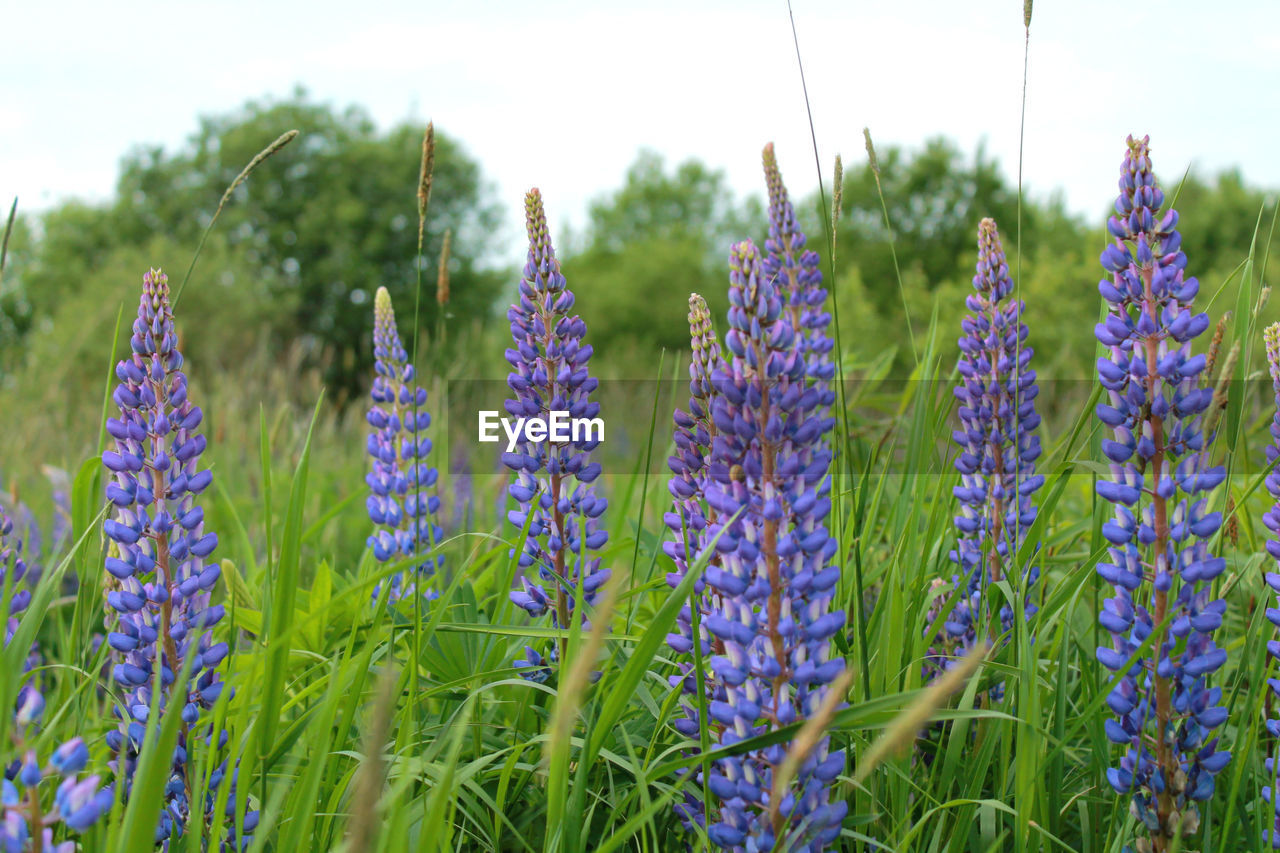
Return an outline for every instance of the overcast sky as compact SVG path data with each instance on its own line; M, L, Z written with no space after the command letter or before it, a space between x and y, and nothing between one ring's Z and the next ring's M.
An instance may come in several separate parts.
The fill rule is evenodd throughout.
M138 142L176 147L195 130L197 115L232 110L249 98L287 94L297 83L334 105L363 104L381 125L428 117L464 143L498 190L512 238L521 196L530 185L542 187L553 225L582 224L587 200L617 185L640 147L651 147L674 161L693 156L727 172L735 191L758 192L760 147L773 139L794 194L816 187L815 169L785 2L559 2L367 2L46 3L0 0L0 198L20 196L23 209L40 209L72 196L98 201L111 193L120 156ZM1169 176L1190 165L1205 173L1236 165L1253 184L1280 188L1280 1L1239 0L1120 3L1113 0L1038 0L1032 25L1024 174L1032 193L1062 189L1071 209L1099 217L1109 204L1127 133L1150 133L1156 169ZM917 2L793 0L824 171L837 151L853 164L865 157L861 129L869 125L878 145L918 145L931 134L946 134L970 152L982 141L1011 177L1016 174L1023 52L1020 0L921 0Z

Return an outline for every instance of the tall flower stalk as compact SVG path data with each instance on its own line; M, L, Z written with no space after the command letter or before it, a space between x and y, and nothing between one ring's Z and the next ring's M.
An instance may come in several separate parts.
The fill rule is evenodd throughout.
M1266 543L1266 551L1276 563L1272 570L1265 573L1265 583L1276 596L1276 604L1266 609L1266 616L1275 628L1280 629L1280 467L1275 467L1280 456L1280 323L1269 326L1264 333L1266 355L1273 384L1275 411L1270 428L1272 442L1266 447L1266 459L1268 466L1273 466L1266 476L1265 485L1275 502L1270 510L1263 515L1264 524L1273 535ZM1265 764L1269 784L1263 788L1263 794L1271 813L1262 839L1274 849L1280 849L1280 800L1276 797L1280 788L1280 757L1277 753L1277 746L1280 742L1280 719L1268 718L1265 725L1271 741ZM1268 656L1275 661L1280 661L1280 640L1272 640L1267 643ZM1268 688L1275 698L1280 698L1280 681L1268 678Z
M520 588L509 593L512 601L536 618L550 612L553 626L566 629L576 617L586 626L587 621L580 611L591 605L610 573L592 553L603 547L609 536L596 521L608 504L592 487L601 472L600 463L590 461L590 452L600 443L593 433L582 429L567 442L555 442L529 434L526 427L516 436L516 450L502 454L503 463L515 473L507 494L519 504L507 517L523 535L517 558L521 573ZM529 248L517 302L507 310L514 346L505 352L511 366L507 384L513 395L504 405L511 417L549 421L552 412L567 412L572 419L595 419L600 405L589 398L599 383L587 371L592 347L582 341L587 326L578 316L569 313L575 303L554 253L540 193L536 188L526 195L526 220ZM515 662L529 679L544 680L550 673L546 660L563 660L563 640L546 655L528 646L526 657Z
M373 404L366 417L373 430L368 436L367 451L373 462L366 479L371 491L367 501L368 515L377 528L367 541L379 562L394 562L411 557L416 559L410 576L400 571L391 577L387 600L395 603L419 590L430 599L436 595L421 583L443 565L443 558L434 552L444 533L435 521L440 505L439 496L423 491L435 488L438 470L425 462L433 446L425 431L430 425L430 413L424 409L428 392L417 385L415 370L401 341L390 296L384 286L376 291L374 339L375 377L371 392ZM379 585L375 598L382 593Z
M689 295L691 353L688 409L674 412L676 453L667 462L673 474L667 487L673 498L673 510L663 517L674 538L663 543L663 551L672 559L677 570L666 577L669 585L677 588L692 563L706 549L708 524L716 522L716 511L705 503L704 497L712 444L718 431L711 413L717 393L711 378L716 371L723 372L724 364L708 306L700 294ZM700 685L706 701L724 701L724 688L705 667L696 669L697 660L708 661L713 653L724 653L723 641L712 639L705 626L705 618L722 607L718 593L707 589L705 579L699 579L694 588L694 599L678 613L676 630L667 635L668 644L678 656L678 672L669 677L670 684L688 697L697 697ZM687 828L705 825L705 810L702 802L687 791L675 810ZM673 726L686 737L700 738L699 707L692 698L682 703L683 716L676 719ZM707 572L713 574L722 570L714 551L708 555ZM695 634L699 648L694 652Z
M223 617L224 608L209 601L222 572L218 563L208 560L217 544L217 535L204 530L204 511L195 500L212 482L212 471L198 467L207 439L198 432L204 413L191 402L173 322L167 276L155 269L144 275L140 305L130 341L132 353L115 367L119 382L112 395L120 414L105 422L115 446L101 457L111 477L105 492L114 509L103 530L112 544L105 562L108 579L107 603L116 614L114 630L106 638L115 656L114 679L126 690L124 706L116 709L121 727L105 737L114 756L111 764L128 797L144 736L160 722L151 718L153 698L157 693L162 714L173 692L175 679L187 668L190 680L181 714L182 722L157 833L157 843L183 832L190 818L192 782L189 756L196 727L224 689L217 668L229 652L227 643L215 642L210 631ZM218 767L212 787L225 776L225 767ZM246 830L256 823L256 813L246 818Z
M472 526L476 509L474 479L471 461L467 445L459 441L454 447L450 460L450 475L452 486L452 506L451 527L454 532L470 530Z
M690 300L692 357L689 408L675 414L677 453L669 460L674 511L665 516L676 540L663 546L677 567L668 580L675 586L698 556L706 557L707 570L667 641L678 656L678 671L670 680L689 697L701 693L709 714L705 724L691 699L674 726L688 737L699 737L703 729L725 746L813 715L844 662L832 654L830 639L843 625L843 612L830 612L840 568L830 565L837 546L824 525L831 508L828 434L832 427L834 364L818 255L807 248L778 168L772 144L762 152L771 222L764 255L749 241L735 245L731 254L729 330L722 355L705 303L695 294ZM720 761L699 780L718 802L713 808L688 793L676 810L684 824L705 825L712 841L727 850L770 849L777 844L818 851L837 836L847 805L829 802L828 784L843 770L844 754L830 753L824 737L809 754L781 803L770 803L773 778L787 751L787 743ZM705 670L694 668L698 658L711 661Z
M960 382L954 389L961 428L951 434L960 451L955 462L962 483L952 491L961 508L955 520L959 545L949 556L959 569L960 598L944 624L941 639L949 654L963 654L976 642L980 630L992 639L1013 627L1014 610L1007 602L1000 607L997 620L991 606L989 587L1015 572L1023 576L1013 587L1029 589L1039 577L1038 567L1022 568L1015 562L1038 512L1032 498L1045 479L1034 470L1042 448L1036 430L1040 422L1034 402L1038 394L1035 371L1029 366L1034 351L1026 344L1028 329L1021 319L1024 303L1012 298L1014 289L995 221L987 217L979 224L978 257L972 292L965 300L970 313L962 320L958 366ZM1024 618L1030 619L1037 609L1028 596L1022 609ZM934 671L947 663L932 658L927 669Z
M1097 649L1097 660L1122 678L1106 699L1116 718L1106 720L1107 738L1126 748L1118 766L1108 769L1107 779L1117 792L1131 795L1131 810L1148 834L1139 847L1167 851L1175 836L1194 833L1199 819L1196 803L1212 797L1215 776L1231 758L1211 732L1226 719L1220 688L1208 686L1207 678L1225 662L1226 654L1211 638L1221 623L1226 603L1212 598L1212 581L1225 569L1225 560L1209 553L1208 542L1221 525L1221 513L1208 511L1208 498L1225 477L1224 468L1210 466L1207 456L1212 436L1205 434L1202 416L1214 396L1211 388L1199 386L1206 356L1192 356L1191 342L1209 326L1207 315L1192 313L1199 282L1183 273L1188 259L1180 249L1177 211L1163 208L1164 195L1155 184L1147 138L1129 138L1119 184L1120 192L1107 228L1114 239L1100 257L1110 276L1098 285L1110 312L1095 334L1109 353L1098 360L1099 379L1108 396L1096 413L1114 435L1101 443L1112 475L1097 485L1097 494L1114 505L1114 518L1103 527L1111 562L1098 565L1098 572L1114 589L1098 619L1112 637L1112 646ZM1150 637L1152 649L1139 653L1139 646Z
M830 638L843 627L844 613L831 610L832 595L840 573L830 562L836 547L824 524L830 509L829 451L823 445L822 390L806 380L806 365L783 277L765 274L759 250L749 241L735 245L730 257L731 280L727 364L712 375L719 393L712 406L716 430L706 486L706 502L717 514L707 534L717 536L721 567L705 576L720 605L705 621L709 635L724 646L711 660L710 669L724 687L725 699L710 702L708 713L718 725L718 743L728 746L813 715L831 683L843 669L843 660L833 654ZM717 761L706 783L719 802L718 821L708 828L709 837L723 849L822 849L837 836L848 804L829 801L829 785L845 766L843 753L829 753L824 737L807 756L784 800L771 810L770 790L788 747L783 743Z
M707 304L699 294L689 296L689 316L692 356L689 369L690 393L687 410L678 410L674 413L676 454L667 461L672 473L668 488L673 498L673 511L666 514L663 519L675 537L663 544L663 551L675 562L676 570L666 578L672 588L677 587L691 564L703 550L708 522L715 522L716 512L703 500L712 443L718 431L712 416L712 402L718 394L712 382L712 372L723 369L723 361ZM693 613L687 605L677 617L677 630L667 637L673 650L685 656L693 649ZM684 684L687 693L695 690L690 683L692 662L681 664L682 676L673 676L672 685ZM676 723L682 733L697 736L696 713L691 719ZM701 630L701 654L709 655L712 649L704 629ZM719 561L712 554L708 571L717 572ZM702 595L706 583L700 579L695 586L695 595Z

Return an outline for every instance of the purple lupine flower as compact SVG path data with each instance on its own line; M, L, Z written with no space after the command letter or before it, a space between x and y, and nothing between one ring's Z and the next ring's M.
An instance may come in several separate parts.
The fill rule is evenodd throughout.
M28 608L32 595L31 588L38 580L38 576L26 561L25 542L12 520L0 506L0 604L2 604L6 584L10 595L8 609L4 617L4 643L8 644L19 625L19 615ZM29 652L23 663L23 672L29 672L41 663L39 644L33 641Z
M112 476L105 493L115 510L103 525L111 546L104 565L109 576L107 601L117 617L107 639L116 661L112 676L126 691L125 707L115 709L121 726L106 736L114 756L110 764L128 796L146 728L160 725L150 718L153 691L160 691L162 708L178 674L189 664L190 679L174 761L157 832L158 841L183 832L190 812L189 748L193 729L224 689L217 668L229 651L227 643L215 643L210 630L223 618L224 606L210 604L210 595L220 576L220 565L208 560L217 543L217 535L204 530L204 511L194 500L211 484L212 472L198 466L207 441L198 431L204 415L191 401L173 322L167 277L156 269L144 274L139 310L132 329L130 357L117 363L116 374L120 381L112 395L121 416L107 419L106 428L114 440L114 449L103 452L103 462Z
M373 430L368 436L367 450L372 459L372 468L365 478L372 492L367 500L368 514L377 528L367 541L379 562L396 562L413 556L415 563L410 578L400 571L390 578L389 602L404 600L418 590L429 599L437 595L421 582L443 565L443 559L434 552L444 533L434 520L439 509L439 497L427 491L436 485L437 470L425 463L433 444L423 432L430 426L430 413L424 409L428 393L416 383L416 372L401 341L390 296L385 287L379 287L375 299L374 353L376 374L371 393L373 404L366 417ZM380 594L380 587L374 591L375 600Z
M101 787L99 775L78 778L90 757L82 738L76 737L57 748L44 768L32 748L45 702L33 684L25 684L20 690L12 741L12 763L7 750L3 764L11 768L0 781L3 788L0 804L4 816L0 823L0 848L9 853L24 853L38 849L55 853L74 853L75 843L70 841L54 844L54 826L61 822L73 833L83 832L110 810L113 801L111 789ZM53 810L45 812L41 807L41 789L45 780L62 779L55 792Z
M1109 398L1096 411L1114 437L1101 441L1112 478L1097 483L1097 494L1115 505L1115 517L1101 531L1109 544L1110 562L1098 565L1098 573L1114 588L1115 596L1106 600L1098 621L1111 633L1113 647L1099 647L1096 658L1110 671L1124 675L1106 700L1117 718L1106 720L1106 737L1127 748L1118 766L1108 769L1107 779L1117 792L1132 794L1132 811L1145 827L1156 850L1165 850L1176 832L1189 830L1199 821L1195 802L1209 799L1214 790L1214 777L1230 759L1211 732L1227 718L1219 687L1209 687L1207 679L1227 658L1211 637L1223 618L1226 602L1212 599L1212 581L1225 569L1225 560L1209 553L1208 542L1220 526L1221 514L1208 509L1208 495L1225 479L1225 469L1208 465L1207 452L1213 435L1206 435L1201 417L1212 400L1213 390L1198 383L1206 356L1192 356L1191 341L1208 327L1208 316L1192 313L1199 282L1183 275L1186 264L1174 209L1161 210L1165 196L1155 185L1147 139L1130 138L1119 181L1120 192L1108 228L1115 241L1101 254L1101 264L1112 275L1098 284L1110 312L1095 334L1109 353L1098 360L1099 379ZM1152 653L1137 654L1137 647L1159 629Z
M516 473L507 493L520 505L508 513L508 521L527 534L519 547L520 588L509 593L512 601L536 618L550 612L554 627L567 628L575 617L587 621L577 610L578 597L589 607L610 574L591 553L601 549L609 537L597 520L608 504L591 486L601 473L600 463L590 461L590 451L600 443L593 430L580 430L566 442L530 440L525 425L517 424L516 450L502 454L503 463ZM514 418L550 420L553 412L567 412L570 419L597 419L600 405L589 398L599 383L587 372L592 347L582 342L587 327L580 317L569 313L575 303L553 251L540 192L535 188L526 195L526 224L530 244L517 301L508 311L514 347L505 352L512 369L507 378L513 397L504 402L507 414ZM540 653L515 662L527 678L544 680L551 671ZM553 643L547 658L558 662L562 650Z
M674 511L666 514L663 519L674 535L674 541L663 542L663 550L675 563L676 571L666 578L672 589L678 585L699 553L708 521L715 519L715 510L705 506L703 498L707 476L706 469L717 428L712 418L711 404L716 392L711 381L711 373L724 365L706 301L697 293L689 297L689 316L692 355L689 371L690 378L688 411L678 410L674 413L676 454L668 459L668 464L673 474L668 486L673 499ZM693 648L691 614L685 610L678 618L677 631L667 638L674 651L685 655ZM711 653L704 630L702 641L704 655ZM705 582L699 579L694 591L701 595ZM711 565L718 563L712 556Z
M51 756L47 768L43 769L33 746L45 705L43 696L33 680L19 686L13 717L11 744L0 750L0 766L6 769L0 780L0 808L4 811L0 824L0 850L21 852L37 849L59 853L69 853L76 847L72 841L54 845L53 826L61 820L71 831L80 832L92 825L111 805L111 791L100 788L98 775L78 779L90 756L82 738L76 737L58 747ZM9 577L19 579L23 572L22 543L15 538L11 520L0 509L0 582ZM17 626L17 615L30 602L11 596L6 609L0 601L6 628L4 642L7 647ZM40 788L44 781L55 776L64 779L56 794L56 809L49 814L41 810Z
M22 539L17 536L12 520L0 506L0 603L7 588L9 597L7 612L5 616L5 646L9 643L18 626L18 615L24 611L30 603L31 593L29 589L18 585L27 579L27 567L24 559Z
M692 603L683 610L668 641L678 654L687 655L693 648L692 607L701 611L699 646L712 662L703 680L709 712L708 729L722 744L742 739L745 725L759 732L809 714L843 664L827 660L826 639L842 627L843 616L827 613L838 571L828 566L836 548L823 523L830 506L829 452L824 437L832 427L832 343L824 331L829 323L817 252L807 251L770 144L762 153L770 201L770 230L764 259L750 247L758 281L749 286L735 279L731 325L738 344L737 374L721 358L704 304L690 313L694 352L689 412L676 413L677 455L670 460L675 511L666 518L678 541L663 546L678 568L668 581L676 584L716 531L724 531ZM705 783L722 803L710 836L724 847L768 845L781 838L818 849L838 833L844 806L828 806L821 786L843 769L843 754L828 755L825 740L800 772L799 795L790 792L775 826L766 814L768 782L781 753L775 750L722 764ZM763 689L782 697L776 678L792 677L800 688L788 707L769 708L749 723L737 718L733 702ZM756 351L743 349L743 335L756 336L789 360L796 370L784 377L754 375ZM767 318L774 331L752 326L739 291L763 288L762 305L777 301L778 315ZM754 669L744 664L743 647L752 647L740 624L751 624L743 613L754 613L757 628L777 633L752 653L763 656ZM702 802L687 793L675 810L685 825L707 825ZM682 659L670 681L691 696L697 693L692 661ZM685 703L685 716L674 724L686 736L697 736L700 720L692 703ZM768 511L725 525L723 509L728 506ZM745 493L726 492L711 479L717 477L752 484ZM742 688L744 670L770 681ZM784 573L769 574L770 557L760 555L763 543ZM746 565L729 566L720 552L737 553ZM717 437L722 428L751 434L745 443L733 435ZM811 621L797 638L795 611ZM738 388L721 388L737 376ZM737 407L749 400L746 417ZM789 481L792 494L777 490ZM754 713L751 697L743 708ZM767 389L784 397L770 399Z
M823 287L819 254L815 251L806 249L807 237L800 229L777 163L774 147L771 143L764 147L763 162L769 200L770 230L765 245L767 252L761 263L763 275L775 280L784 295L786 306L797 334L797 345L804 361L805 374L818 389L819 403L815 411L819 419L818 428L825 433L835 424L828 414L836 395L830 384L836 372L831 355L835 343L825 332L832 318L825 308L827 289Z
M28 586L36 584L41 576L44 539L43 534L35 514L27 504L20 499L16 484L11 484L6 494L0 493L0 510L6 514L13 527L10 537L20 542L25 568L23 575Z
M1029 332L1021 317L1025 304L1012 298L1013 286L995 221L988 218L980 222L974 292L965 299L970 314L963 319L958 367L961 382L954 388L961 428L951 434L960 451L954 463L962 482L952 491L961 508L955 520L959 546L949 554L961 573L954 579L962 594L944 624L939 645L926 664L926 675L936 674L953 655L965 653L973 645L980 630L989 629L992 636L1012 628L1014 611L1006 602L999 611L999 626L989 622L987 587L1014 572L1021 574L1028 590L1040 576L1036 565L1025 569L1014 564L1038 512L1032 497L1045 481L1034 469L1042 448L1036 431L1040 421L1033 402L1038 394L1035 371L1029 367L1033 352L1025 343ZM1022 615L1029 621L1038 609L1027 596Z
M1274 536L1266 541L1267 552L1278 564L1276 570L1265 572L1265 583L1277 596L1277 604L1266 609L1266 616L1273 626L1280 629L1280 468L1274 467L1280 454L1280 322L1267 327L1264 333L1267 358L1271 375L1276 409L1270 429L1272 441L1266 448L1266 459L1268 466L1272 466L1265 479L1265 486L1276 502L1263 516L1264 523ZM1276 753L1276 743L1280 742L1280 719L1267 719L1265 725L1271 739L1271 750L1264 762L1270 784L1263 788L1263 795L1272 813L1262 839L1274 849L1280 849L1280 800L1276 797L1279 790L1280 758ZM1267 644L1268 654L1274 660L1280 661L1280 640L1270 640ZM1274 696L1280 697L1280 679L1268 679L1268 687Z
M723 361L708 306L702 296L693 293L689 298L691 354L688 410L674 412L676 454L667 461L673 474L668 486L673 499L673 510L663 517L674 539L663 543L663 550L673 561L677 570L666 577L672 588L678 586L691 564L705 549L707 524L715 521L716 512L703 501L712 442L718 430L712 418L712 402L717 393L710 379L714 371L723 369ZM676 674L669 676L669 683L687 696L697 696L696 657L692 654L694 646L693 607L699 611L698 640L703 661L708 661L713 653L723 653L723 642L710 638L705 625L706 617L722 609L717 592L706 589L705 578L695 583L693 603L685 605L678 615L676 630L667 636L669 646L679 655ZM675 808L686 828L706 825L702 803L686 793L685 800ZM684 736L697 739L700 731L697 707L691 700L681 703L684 716L676 719L673 726ZM724 701L724 687L705 669L703 681L707 701ZM719 572L719 561L714 552L708 557L708 571ZM714 732L719 724L709 721Z
M732 247L727 365L713 372L713 419L717 428L705 488L706 504L718 513L707 534L719 537L720 568L706 574L706 583L719 596L720 609L706 618L707 633L724 645L709 667L725 690L725 699L708 705L709 716L722 725L717 741L726 746L813 715L844 663L831 648L831 639L844 625L844 613L830 609L840 567L830 565L837 546L824 524L831 508L829 468L831 456L825 442L822 387L807 380L804 353L778 277L763 274L759 250L749 240ZM788 751L785 742L717 761L706 783L719 802L718 821L708 828L709 838L726 850L823 849L838 835L848 803L829 801L829 786L845 766L842 752L829 753L825 737L807 757L773 821L768 805L773 773Z

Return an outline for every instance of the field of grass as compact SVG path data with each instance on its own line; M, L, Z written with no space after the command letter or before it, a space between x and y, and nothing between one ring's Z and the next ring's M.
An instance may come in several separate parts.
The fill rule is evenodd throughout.
M1112 590L1095 569L1109 558L1103 527L1114 511L1094 487L1112 476L1098 444L1111 433L1093 413L1105 394L1093 380L1043 383L1038 513L1015 559L1040 565L1041 579L1027 590L1016 574L984 588L994 607L1031 597L1038 608L991 649L931 687L927 662L954 599L955 504L956 334L934 321L910 343L915 369L893 377L893 358L857 359L839 336L839 317L831 329L838 372L828 521L840 573L831 607L846 618L831 647L846 663L840 705L813 730L803 719L722 747L705 727L692 741L675 730L682 697L669 680L682 660L666 642L711 556L705 553L673 588L674 562L664 552L673 408L685 406L688 352L641 364L625 355L606 361L600 392L607 423L627 438L603 445L606 544L598 555L613 574L591 609L592 626L552 627L513 604L523 531L508 519L510 474L472 438L474 413L457 400L504 388L506 330L454 330L453 348L424 339L418 362L431 413L444 563L429 582L433 594L387 604L387 581L416 560L378 562L370 546L366 402L334 406L302 354L277 364L263 350L242 352L238 371L204 373L192 364L190 394L203 410L213 484L199 498L222 572L212 600L226 609L214 633L231 651L221 669L228 686L201 717L212 728L189 739L185 778L194 817L166 849L194 852L242 843L248 851L657 851L719 849L704 832L684 829L674 808L688 797L712 802L705 773L718 758L824 735L847 759L828 796L849 803L834 849L868 851L1118 851L1151 849L1129 801L1106 782L1121 753L1105 734L1108 695L1121 680L1094 657L1111 639L1097 618ZM87 771L110 783L108 735L125 700L103 634L114 626L104 562L117 548L104 534L106 419L118 415L111 395L134 309L124 300L115 338L90 343L103 381L90 397L29 372L0 389L0 467L13 490L5 510L26 504L47 530L54 504L40 464L62 465L70 476L70 533L61 549L40 555L43 573L5 646L0 708L14 708L23 684L38 684L47 703L37 731L0 714L6 768L29 747L42 757L77 735L88 745ZM1206 497L1225 522L1207 543L1228 565L1211 587L1228 605L1215 637L1228 659L1212 676L1228 719L1215 733L1232 756L1210 797L1165 850L1259 851L1274 816L1261 791L1273 782L1263 763L1277 746L1265 723L1275 712L1267 572L1276 570L1262 518L1274 502L1264 485L1274 405L1259 322L1275 214L1267 212L1231 281L1203 282L1198 308L1224 320L1219 367L1225 397L1210 460L1227 468L1227 480ZM147 737L126 799L117 785L109 812L77 835L55 825L55 839L76 839L84 851L152 851L175 743L188 729L173 701ZM1043 328L1031 303L1022 316L1037 354L1062 337L1091 340L1092 330ZM544 681L525 678L513 661L554 643L564 651ZM210 785L224 765L238 768L237 785ZM1014 223L1003 223L1015 276ZM57 784L49 780L39 800L47 814ZM176 326L195 322L177 303ZM1214 298L1231 284L1235 305Z

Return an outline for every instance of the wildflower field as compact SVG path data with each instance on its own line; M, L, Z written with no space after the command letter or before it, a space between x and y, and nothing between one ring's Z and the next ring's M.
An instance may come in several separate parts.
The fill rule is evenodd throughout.
M1117 128L1114 172L1096 177L1100 208L1087 265L1068 264L1070 296L1021 289L1022 260L1046 255L1024 239L1021 194L1010 216L968 209L967 285L920 296L909 272L882 283L902 324L896 350L870 353L857 340L871 321L840 289L841 233L882 227L896 269L912 269L907 247L896 248L890 198L869 131L865 170L846 176L838 158L815 199L793 199L783 179L815 167L809 156L758 141L767 207L722 247L716 288L651 310L687 314L678 349L610 351L610 337L594 335L569 262L562 266L540 189L523 198L526 263L496 288L504 319L483 327L455 308L468 277L450 283L452 231L429 226L437 175L452 176L452 152L428 124L401 211L413 249L401 274L335 313L365 343L318 368L314 352L204 341L199 328L238 295L198 275L226 258L217 223L307 136L284 125L234 177L184 252L116 270L106 332L56 342L74 354L64 374L41 374L40 328L25 329L0 390L5 488L0 500L0 605L5 612L0 735L3 851L826 851L1242 851L1280 848L1280 810L1273 803L1280 721L1280 329L1268 300L1276 206L1263 206L1230 268L1202 278L1195 253L1183 250L1182 183L1155 178L1161 140ZM848 217L846 186L873 184L883 218ZM1085 353L1089 374L1062 371L1062 353ZM1088 303L1083 322L1060 322L1071 300ZM203 374L196 351L220 363Z

